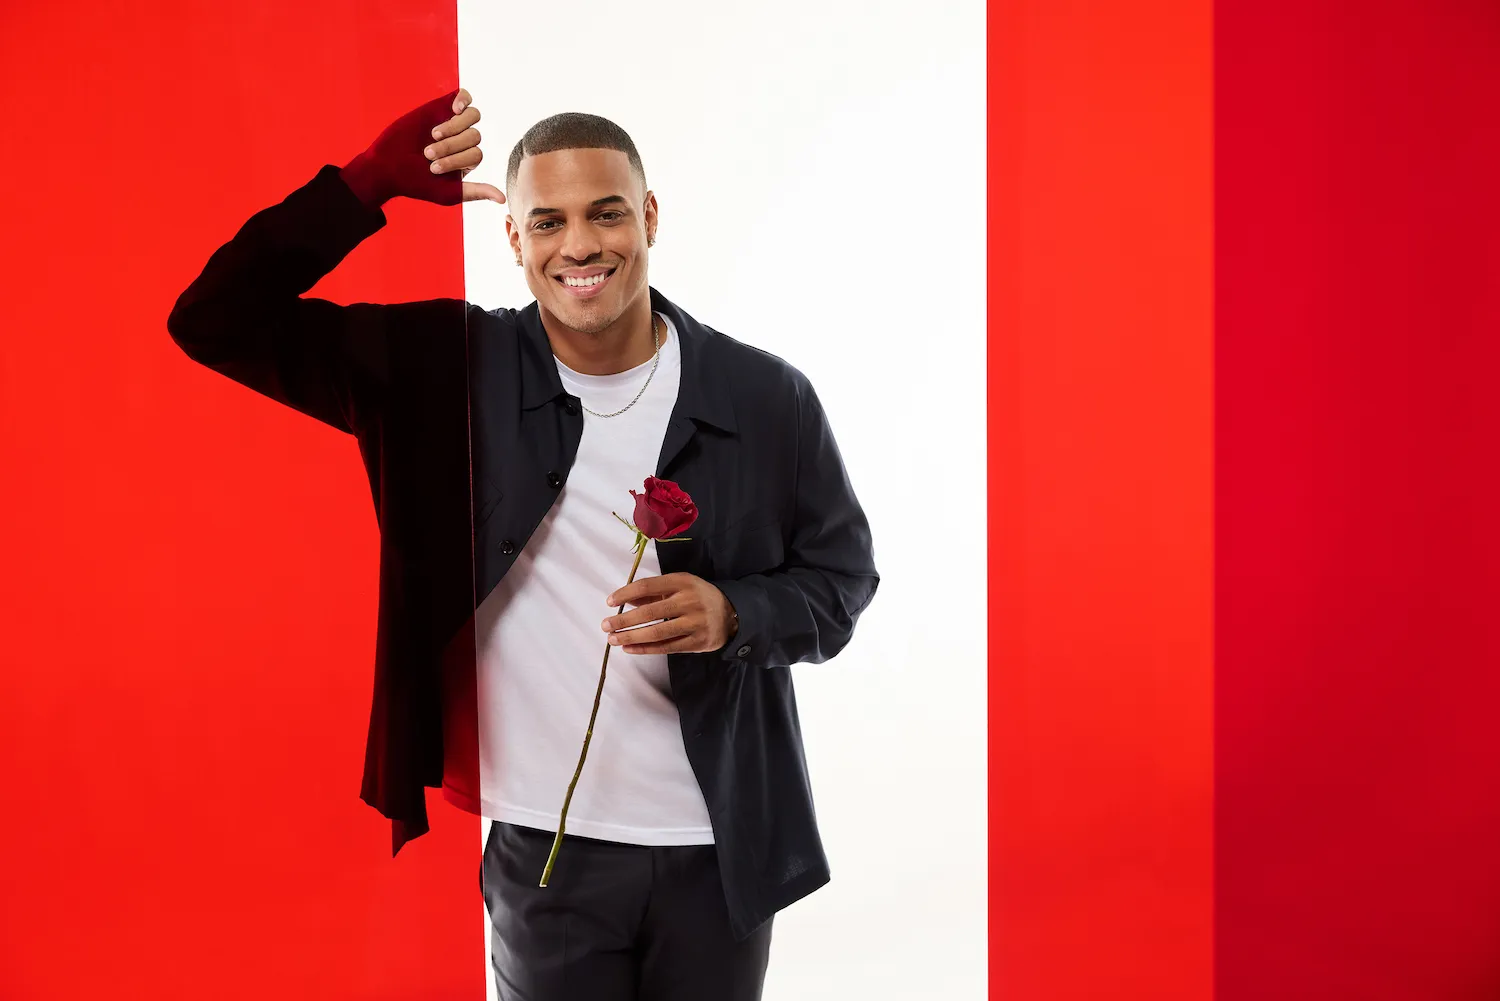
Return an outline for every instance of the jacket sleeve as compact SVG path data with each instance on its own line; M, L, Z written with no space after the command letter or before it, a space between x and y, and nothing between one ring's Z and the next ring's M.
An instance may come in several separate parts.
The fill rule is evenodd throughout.
M856 621L875 595L879 582L868 521L854 493L825 413L811 384L798 373L797 462L794 510L786 558L775 572L713 582L729 599L739 618L739 630L719 653L725 660L763 667L788 666L802 662L821 663L839 654L852 637Z
M204 269L178 299L167 320L169 334L190 358L249 388L351 434L360 424L360 410L376 405L392 373L392 335L413 325L426 303L383 305L364 303L345 305L302 296L362 241L386 225L384 212L366 207L342 180L338 167L330 165L283 201L252 216L229 242L214 252Z

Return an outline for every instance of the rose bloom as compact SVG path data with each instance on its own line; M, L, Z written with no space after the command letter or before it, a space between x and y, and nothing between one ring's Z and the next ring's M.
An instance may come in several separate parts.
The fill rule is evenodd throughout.
M634 517L635 528L648 538L655 540L671 538L687 530L698 517L698 510L691 497L674 482L649 476L644 483L644 493L630 492L636 503Z

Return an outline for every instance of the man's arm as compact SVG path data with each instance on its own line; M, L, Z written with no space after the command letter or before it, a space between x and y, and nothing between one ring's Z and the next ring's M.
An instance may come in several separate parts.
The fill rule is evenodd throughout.
M873 597L878 585L868 522L854 494L823 409L809 381L797 373L797 456L795 498L789 547L778 570L734 579L708 580L683 572L635 581L605 598L610 607L636 606L605 618L601 624L609 642L629 654L720 653L725 660L767 668L826 661L843 649L852 636L856 620Z
M190 358L250 388L346 432L353 432L357 420L355 401L379 390L389 377L389 333L395 319L388 308L364 303L347 306L302 296L363 240L386 224L383 212L366 208L341 179L336 167L329 166L282 202L255 214L208 262L205 268L178 299L166 323L173 339Z
M810 382L799 376L798 450L796 496L789 548L781 568L773 572L710 582L729 600L739 628L722 647L722 658L764 668L823 662L839 653L852 637L857 619L873 598L879 585L868 521L854 493L826 415Z
M330 165L282 202L256 214L214 256L173 307L167 326L175 342L193 359L250 388L346 432L355 431L363 402L376 400L392 375L391 339L401 330L446 326L443 302L386 306L364 303L345 306L302 296L360 243L386 224L382 203L400 195L447 204L478 198L504 201L498 189L460 180L481 158L474 123L480 116L461 89L404 115L343 170ZM463 304L449 302L454 329L462 333Z

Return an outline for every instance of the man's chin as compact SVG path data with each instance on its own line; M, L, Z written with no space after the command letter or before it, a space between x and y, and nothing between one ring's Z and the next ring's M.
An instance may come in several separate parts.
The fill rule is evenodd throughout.
M554 304L553 313L566 327L579 333L590 335L598 334L608 329L619 317L618 312L602 308L602 304L597 305L591 304L586 305L573 301L568 301Z

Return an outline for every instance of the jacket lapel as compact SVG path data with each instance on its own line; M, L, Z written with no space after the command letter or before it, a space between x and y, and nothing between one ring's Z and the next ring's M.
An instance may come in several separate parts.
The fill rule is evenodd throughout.
M678 397L666 430L655 476L667 477L673 463L693 439L701 424L707 424L727 433L736 433L737 425L731 399L721 369L713 363L713 333L652 288L650 292L653 309L669 317L678 333L681 358L681 377Z

